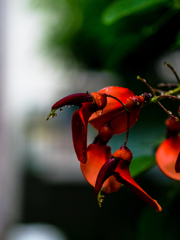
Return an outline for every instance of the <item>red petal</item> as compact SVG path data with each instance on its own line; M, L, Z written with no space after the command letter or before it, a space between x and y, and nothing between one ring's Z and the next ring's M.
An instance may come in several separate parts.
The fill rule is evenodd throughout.
M116 175L116 179L120 182L126 186L133 192L146 202L148 204L153 207L156 211L160 212L162 210L161 206L157 203L157 201L153 199L137 184L133 179L130 174L129 169L129 164L127 161L121 160L115 171L117 173Z
M114 171L118 164L120 160L117 158L109 158L102 167L99 172L96 180L95 187L95 194L97 195L101 189L102 186L106 179L108 178L114 174Z
M75 111L72 117L72 134L74 147L77 157L79 161L85 163L87 159L87 126L88 120L89 118L96 109L95 105L92 104L92 102L88 103L82 103L82 107L79 110Z
M125 132L127 129L127 116L126 112L123 112L124 108L121 103L114 99L109 97L107 97L107 104L103 111L101 115L101 111L98 111L92 115L89 121L92 126L98 130L108 122L114 118L117 114L122 113L116 117L110 124L112 128L114 134L119 134ZM100 93L105 93L113 96L119 99L125 104L127 99L134 96L133 92L126 88L120 87L107 87L97 92ZM132 112L130 116L130 128L137 121L140 111L140 109L137 110Z
M61 108L62 107L66 105L75 105L80 106L81 104L82 103L87 102L91 102L93 101L93 97L86 93L77 93L75 94L69 95L63 98L57 102L52 106L52 110L55 109Z
M179 152L175 165L175 171L178 173L180 173L180 152Z
M111 155L111 148L105 145L108 144L99 138L97 142L94 144L90 144L87 149L87 160L86 164L80 164L82 172L88 182L94 187L95 187L96 180L99 172L100 170L107 160ZM102 187L103 187L103 191L104 191L107 193L115 192L118 191L121 185L119 182L117 182L114 176L111 176L105 181Z
M156 154L156 160L159 167L164 174L170 178L175 180L180 181L180 173L175 171L175 166L180 150L180 136L176 136L176 137L169 138L163 141L159 148L157 149Z

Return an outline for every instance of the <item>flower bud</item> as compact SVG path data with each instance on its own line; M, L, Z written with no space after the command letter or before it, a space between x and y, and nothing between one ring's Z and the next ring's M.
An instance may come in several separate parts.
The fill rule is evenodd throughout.
M116 151L113 155L113 157L118 158L120 158L129 162L131 162L131 161L133 157L132 152L125 146L121 146L121 148Z
M167 126L169 130L179 132L180 130L180 121L175 121L175 119L174 118L170 116L165 122L165 123Z
M105 125L104 126L100 128L99 132L99 136L100 136L102 140L107 141L108 141L112 138L113 134L112 128L107 124Z
M92 92L91 94L93 97L96 104L98 108L98 110L102 110L104 107L105 109L105 107L107 103L107 99L106 94L102 93L100 93Z
M141 107L144 103L144 99L143 96L132 96L134 97L129 97L131 98L127 99L126 104L127 109L131 111L136 110L136 109Z

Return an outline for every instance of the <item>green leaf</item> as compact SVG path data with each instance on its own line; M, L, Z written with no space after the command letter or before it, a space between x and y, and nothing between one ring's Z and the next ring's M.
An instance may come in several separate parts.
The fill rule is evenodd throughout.
M117 1L111 4L104 12L102 18L103 23L109 25L107 24L111 24L116 21L124 17L132 14L137 12L141 10L144 10L150 7L152 7L158 4L163 3L168 1L166 0L120 0L122 1Z
M155 157L153 156L143 156L133 159L130 165L130 172L132 177L135 177L144 172L148 170L155 165L156 161L155 162Z

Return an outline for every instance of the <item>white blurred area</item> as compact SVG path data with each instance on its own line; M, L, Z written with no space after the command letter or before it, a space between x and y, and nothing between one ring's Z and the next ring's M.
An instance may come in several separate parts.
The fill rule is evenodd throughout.
M178 75L179 77L180 75L180 50L177 50L173 52L168 52L161 56L156 63L156 73L162 80L162 82L171 83L177 83L177 82L176 78L174 74L168 67L163 64L165 62L169 63L174 68Z
M33 224L18 224L16 225L9 231L4 240L67 240L67 238L63 232L55 227L51 225L45 224L35 223Z
M39 13L31 11L27 5L27 1L19 0L0 0L0 10L1 14L0 29L0 48L1 52L0 59L1 106L0 117L1 142L0 173L0 240L8 231L14 222L18 222L21 217L22 189L23 184L22 179L23 172L28 168L39 177L45 180L77 183L85 181L80 170L78 162L74 152L71 137L71 115L66 108L63 113L58 112L62 117L45 121L52 105L61 98L69 94L77 92L96 91L108 85L114 85L116 78L112 74L92 72L90 73L77 71L76 64L72 64L71 70L67 69L63 58L61 64L54 64L42 56L39 50L40 38L43 33L43 27ZM8 238L12 240L17 240L14 238ZM91 136L89 136L91 142Z

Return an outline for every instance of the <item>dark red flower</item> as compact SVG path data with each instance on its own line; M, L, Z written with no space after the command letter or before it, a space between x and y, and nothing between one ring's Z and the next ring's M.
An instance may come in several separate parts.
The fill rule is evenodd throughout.
M171 117L170 117L166 120L167 130L167 138L163 141L159 147L156 152L156 161L161 171L168 177L175 180L180 181L180 155L179 157L180 149L180 137L178 134L180 130L180 122L175 121L175 119Z
M95 189L95 193L97 196L101 190L107 193L117 192L120 188L121 184L123 184L129 188L133 192L151 206L158 212L162 210L160 206L157 201L153 199L134 181L130 174L129 170L129 166L132 159L132 153L127 147L123 146L112 155L111 152L111 148L107 146L107 142L103 141L99 134L94 143L89 145L87 149L87 160L86 164L81 163L81 169L86 179ZM103 200L101 194L98 198L100 206Z
M81 169L87 181L95 188L95 192L98 196L100 205L102 201L102 196L98 193L102 191L108 193L117 192L120 188L121 184L125 185L132 191L140 197L146 202L158 211L162 211L160 205L146 193L132 178L129 171L129 165L132 159L132 152L125 146L128 138L128 134L129 130L137 120L142 106L144 103L144 96L135 96L133 92L128 89L119 87L108 87L101 90L97 93L79 93L68 96L62 99L53 105L52 110L49 117L54 117L57 109L67 105L75 105L79 106L79 109L75 111L72 117L72 132L74 148L80 163ZM113 135L122 133L127 131L127 136L124 145L112 155L111 152L111 148L106 145ZM92 126L98 130L98 135L95 139L94 142L87 147L87 128L88 120Z
M111 156L111 149L108 145L107 147L107 142L112 136L112 132L111 128L107 125L106 125L99 130L99 134L95 139L93 143L88 146L87 151L87 161L85 164L81 163L80 164L81 169L84 176L89 183L94 187L95 187L96 180L99 172L102 167ZM102 187L104 192L108 193L115 192L119 190L121 183L117 182L114 176L110 176L106 181L105 180ZM103 138L105 139L103 141L102 137Z
M79 93L70 95L62 99L57 102L52 106L52 110L47 119L56 115L56 110L64 106L69 105L75 105L79 106L79 110L75 111L72 117L72 135L74 147L77 157L79 161L85 163L87 159L87 125L89 121L92 126L99 130L107 124L109 124L112 130L112 134L118 134L127 131L127 112L129 112L129 129L137 121L140 111L140 109L144 102L144 98L141 96L135 96L133 92L126 88L118 87L108 87L103 89L96 93ZM104 138L106 138L106 134L104 131Z
M98 110L101 110L106 106L107 102L106 96L105 94L95 93L90 94L88 93L76 93L78 94L73 94L66 97L62 99L57 102L52 106L52 110L48 118L55 115L55 111L59 108L61 109L63 106L70 105L74 105L79 106L79 110L75 111L72 117L72 135L74 147L77 157L79 161L85 163L87 158L87 127L88 121L91 115Z

